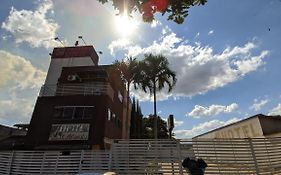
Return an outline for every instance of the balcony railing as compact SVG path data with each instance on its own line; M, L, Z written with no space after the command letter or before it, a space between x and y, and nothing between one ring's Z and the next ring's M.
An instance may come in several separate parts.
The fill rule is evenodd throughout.
M97 83L93 84L74 84L54 85L43 85L41 88L39 95L40 97L45 96L69 96L76 95L89 96L104 95L108 95L112 100L113 98L114 92L112 88L109 83Z

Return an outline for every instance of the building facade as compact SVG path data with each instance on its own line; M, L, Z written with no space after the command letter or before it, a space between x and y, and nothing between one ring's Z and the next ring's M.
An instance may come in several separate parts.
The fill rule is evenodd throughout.
M195 138L206 138L211 139L215 138L219 139L228 138L226 139L237 138L262 138L277 137L281 137L281 116L268 116L261 114L259 114L248 118L222 127L194 137Z
M51 56L51 62L44 85L42 87L35 106L27 135L26 142L26 146L41 149L104 149L109 148L113 139L124 139L128 138L128 130L125 125L127 118L126 109L126 90L124 84L121 80L120 76L113 66L109 65L98 65L99 58L95 50L92 46L78 46L72 47L55 48Z

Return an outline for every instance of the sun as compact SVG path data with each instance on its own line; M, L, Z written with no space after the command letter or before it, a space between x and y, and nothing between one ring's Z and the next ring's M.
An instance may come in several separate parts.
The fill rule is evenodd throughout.
M126 10L124 13L117 16L116 15L115 23L115 27L119 34L120 33L123 37L127 37L133 34L136 30L138 26L138 22L133 19L133 17L131 17L127 14Z

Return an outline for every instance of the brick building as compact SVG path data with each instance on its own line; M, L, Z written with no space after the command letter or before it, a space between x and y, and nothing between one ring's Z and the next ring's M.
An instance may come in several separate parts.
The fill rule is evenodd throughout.
M126 108L127 100L125 87L118 74L112 65L98 65L99 58L93 46L78 46L72 47L55 48L51 56L51 62L44 85L42 87L35 106L26 139L26 146L38 149L103 149L109 147L113 139L125 139L129 137L129 130L126 126Z

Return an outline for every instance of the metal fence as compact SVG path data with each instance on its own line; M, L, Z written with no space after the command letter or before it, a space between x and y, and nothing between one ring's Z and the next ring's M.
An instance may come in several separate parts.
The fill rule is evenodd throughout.
M19 175L32 174L74 174L84 172L100 172L113 171L122 175L155 174L168 175L187 174L181 165L182 160L186 157L199 157L204 159L208 164L205 174L251 175L254 174L262 175L269 174L274 175L281 174L281 138L262 138L258 139L229 139L225 140L219 139L205 140L201 139L191 140L118 140L113 143L111 150L98 151L84 150L78 150L66 152L56 151L0 151L0 174L15 174Z

